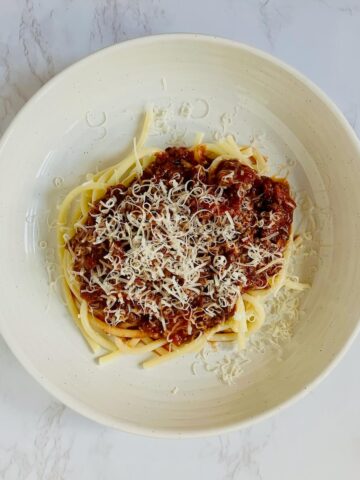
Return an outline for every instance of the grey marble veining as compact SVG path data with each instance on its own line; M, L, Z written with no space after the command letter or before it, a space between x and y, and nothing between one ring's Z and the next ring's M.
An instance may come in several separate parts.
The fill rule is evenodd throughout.
M154 479L171 478L175 480L205 477L211 480L249 480L358 479L360 468L360 415L358 405L360 386L357 370L360 363L360 340L356 341L351 350L332 374L313 392L294 406L274 417L248 429L219 437L195 440L153 440L126 434L102 427L74 413L49 396L20 366L0 336L0 480L67 479ZM360 67L356 52L360 42L360 0L184 0L0 0L0 134L4 131L18 110L47 80L75 61L101 48L129 38L165 32L197 32L223 36L254 45L281 58L308 76L332 97L359 135Z

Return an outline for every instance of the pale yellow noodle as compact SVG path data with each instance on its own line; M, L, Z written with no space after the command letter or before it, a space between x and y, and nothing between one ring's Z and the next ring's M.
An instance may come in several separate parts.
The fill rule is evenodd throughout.
M144 118L144 123L138 140L134 139L134 150L115 165L108 167L90 177L88 181L72 190L66 197L59 209L57 234L59 254L64 274L64 293L68 307L75 322L91 348L95 351L101 348L107 352L96 359L101 365L124 355L152 352L157 355L143 363L143 368L149 368L186 354L200 351L208 341L215 342L237 341L240 347L244 348L248 336L261 327L265 319L264 298L277 293L285 284L288 288L300 290L307 286L286 277L293 241L291 236L282 259L276 260L258 270L260 274L278 263L282 268L269 282L268 288L261 290L254 290L238 295L234 314L228 322L217 326L202 334L195 340L177 347L170 343L165 339L152 340L146 333L134 328L126 328L128 323L122 323L118 326L109 325L96 317L93 312L89 311L87 303L81 298L80 289L73 272L73 260L70 251L65 248L68 239L72 237L78 227L85 223L92 204L102 198L109 188L120 183L127 186L155 160L158 149L145 147L145 143L152 120L152 110L148 110ZM266 171L267 165L266 159L255 147L247 145L239 146L231 135L215 143L202 144L203 134L197 134L193 148L195 158L199 159L202 149L206 149L206 154L213 159L208 171L214 171L224 160L235 159L244 165L249 166L261 174Z

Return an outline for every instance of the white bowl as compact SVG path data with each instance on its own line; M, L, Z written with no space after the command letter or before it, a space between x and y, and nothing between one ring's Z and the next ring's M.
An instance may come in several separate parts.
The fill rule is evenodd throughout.
M101 51L67 69L42 88L20 112L2 139L0 149L0 223L1 299L0 320L1 332L14 353L27 370L53 395L76 411L106 425L137 433L164 436L195 436L216 433L240 427L277 410L300 396L324 376L339 358L357 331L360 308L360 181L359 142L343 116L319 89L298 73L277 60L252 48L222 39L193 35L165 35L126 42ZM206 372L194 377L190 372L191 358L184 358L147 372L137 367L138 359L126 358L104 367L97 366L56 292L49 291L45 260L52 262L53 234L47 227L47 216L52 221L59 191L52 182L57 177L64 177L64 191L80 182L82 175L93 170L98 163L112 163L133 137L141 111L148 101L167 106L173 117L169 122L190 143L192 133L201 130L209 135L215 130L224 129L236 133L240 142L246 142L251 134L264 133L263 148L273 161L296 163L291 175L296 189L308 191L326 220L317 226L316 238L320 246L320 264L301 306L305 312L292 340L284 350L281 363L273 352L253 362L232 388L222 384ZM174 129L166 134L151 138L151 142L161 146L173 140ZM189 102L193 107L191 119L180 114L182 102ZM170 392L178 386L176 396Z

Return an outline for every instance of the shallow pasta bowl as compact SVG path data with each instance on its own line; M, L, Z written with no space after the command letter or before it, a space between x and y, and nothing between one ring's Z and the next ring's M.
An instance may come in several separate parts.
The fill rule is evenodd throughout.
M108 48L77 63L45 85L20 112L1 140L0 161L3 173L0 179L0 247L2 308L0 312L1 333L20 362L48 391L71 408L103 424L142 434L164 436L196 436L217 433L240 427L270 414L299 397L322 378L338 360L358 329L360 273L360 194L358 188L360 181L359 142L342 115L320 90L297 72L271 57L252 48L222 39L193 35L166 35L135 40ZM232 133L240 144L255 138L275 169L286 165L289 180L300 196L306 191L314 211L312 240L315 262L311 267L306 256L300 272L312 286L301 299L301 317L295 328L293 338L283 347L279 363L278 352L272 350L253 359L236 382L229 387L207 371L191 374L192 357L181 358L155 369L145 371L138 367L139 360L130 356L103 367L97 365L75 327L57 290L54 223L58 201L88 173L116 162L133 138L142 112L149 102L157 106L156 128L149 142L160 148L172 143L191 144L195 132L202 131L210 138L225 133Z

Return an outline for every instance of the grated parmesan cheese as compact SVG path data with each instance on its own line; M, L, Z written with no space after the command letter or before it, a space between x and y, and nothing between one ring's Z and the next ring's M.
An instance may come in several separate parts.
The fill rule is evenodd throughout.
M99 213L93 215L95 221L92 244L98 245L110 239L114 242L127 243L130 247L122 261L112 248L104 258L107 264L92 271L91 278L87 280L89 294L100 286L107 300L106 318L115 325L124 320L128 313L121 306L124 302L116 286L119 282L123 283L127 295L141 308L142 312L161 321L165 331L166 319L166 308L171 306L182 311L188 310L192 298L199 294L201 285L199 281L202 276L207 278L205 287L202 291L206 298L206 313L211 317L216 317L223 308L233 308L239 293L239 283L246 284L246 277L242 272L242 267L235 263L227 265L226 257L215 255L212 260L213 276L204 275L209 267L209 248L234 240L240 235L231 215L214 216L205 223L198 216L201 210L191 215L189 201L193 199L219 206L224 200L221 187L216 190L198 180L181 183L173 178L170 190L162 180L157 183L150 179L130 186L131 197L126 197L117 207L115 196L100 202ZM254 254L249 246L249 266L256 265L269 256L277 254L254 249ZM74 272L80 277L84 276L84 271ZM141 278L143 286L139 286L138 277ZM155 298L154 294L160 295L160 300ZM165 270L171 275L163 275ZM151 284L152 288L145 287ZM161 214L155 213L161 210Z
M169 106L168 108L164 107L154 106L153 111L153 127L155 131L156 134L165 134L169 132L170 130L170 126L168 122L171 117L171 111Z
M62 186L64 182L64 178L62 177L56 177L53 179L53 183L56 188L58 188Z
M191 116L192 112L192 107L190 103L188 102L183 102L180 107L179 110L179 116L186 118L188 118Z
M162 87L164 91L167 91L167 81L165 77L162 77L161 79Z

